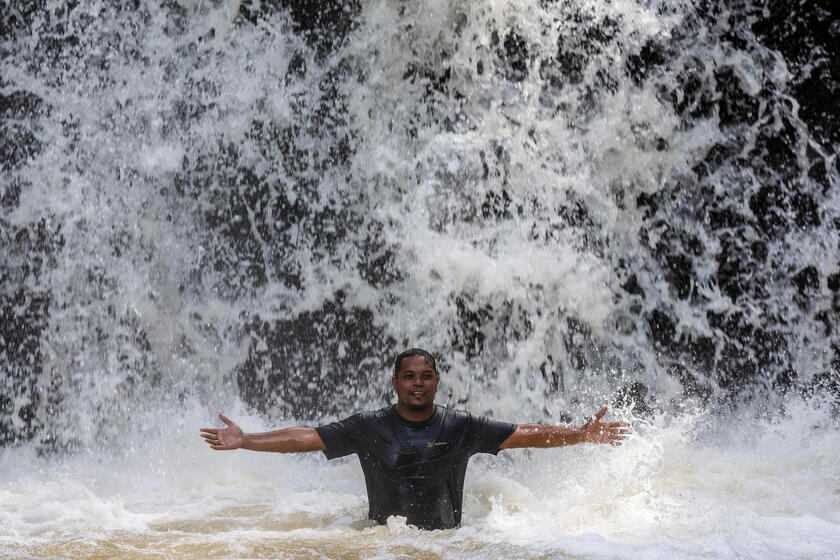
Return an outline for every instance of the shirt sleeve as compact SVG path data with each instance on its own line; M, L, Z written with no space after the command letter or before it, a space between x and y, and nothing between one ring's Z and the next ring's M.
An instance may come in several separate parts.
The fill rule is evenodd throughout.
M469 448L472 453L484 453L497 454L500 450L500 445L516 430L516 425L511 423L497 421L484 417L471 415L471 426L469 436Z
M350 454L359 452L360 431L362 423L362 414L360 413L339 421L324 425L315 428L325 446L324 455L329 459L339 458Z

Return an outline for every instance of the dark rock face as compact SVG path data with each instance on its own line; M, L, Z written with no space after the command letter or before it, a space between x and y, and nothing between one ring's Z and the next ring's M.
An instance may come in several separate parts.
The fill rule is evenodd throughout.
M769 17L754 24L753 28L763 43L780 52L788 64L794 77L792 94L799 104L798 114L806 124L814 139L828 154L836 154L840 145L840 111L837 106L840 95L840 4L827 0L794 4L776 1L769 3ZM838 314L836 289L832 288L832 280L837 273L822 277L816 267L807 267L793 274L792 280L799 293L802 307L808 307L808 298L825 284L834 293L832 306L822 309L812 310L815 318L825 324L825 336L830 339L833 356L831 370L820 374L816 387L831 391L837 396L836 380L840 374L840 345L837 341L837 322ZM820 210L816 197L838 187L829 180L826 160L813 149L808 149L808 178L821 188L816 195L812 192L792 192L790 205L796 214L796 226L803 227L817 225L824 219L831 219L830 213ZM837 218L833 217L832 229L837 232L840 227ZM840 161L835 155L835 178L840 168ZM840 268L839 261L833 269Z
M0 391L0 445L12 443L20 439L30 439L40 427L36 420L36 411L41 402L41 396L36 387L41 368L42 358L40 348L40 339L48 313L49 302L42 299L36 299L22 289L13 294L4 293L0 298L0 347L4 348L0 354L0 360L7 364L4 368L4 383ZM17 420L23 428L16 426L13 418ZM23 405L15 405L19 401L23 401Z
M36 388L42 365L40 341L48 320L51 297L49 293L33 287L50 266L55 254L60 248L62 240L52 224L42 221L29 227L13 226L7 218L20 204L21 191L25 190L26 182L16 173L41 151L42 147L30 126L32 121L49 110L38 97L28 92L15 91L8 95L0 95L0 170L5 178L0 191L0 311L0 369L4 377L0 390L0 445L32 437L39 428L35 413L43 398ZM3 30L10 31L19 21L13 17L3 21Z
M792 3L775 0L768 3L769 15L753 23L753 29L762 42L781 53L795 77L793 93L800 105L799 115L806 123L816 139L826 147L836 146L840 140L840 111L836 108L840 88L840 5L830 0L817 0L812 2Z
M242 18L253 23L273 13L287 9L296 30L316 49L320 56L325 56L339 47L346 37L357 25L357 19L360 7L357 0L343 0L325 3L312 0L292 0L281 3L261 2L257 0L246 0L240 4L239 13Z
M302 286L292 253L309 250L316 258L341 259L348 245L359 241L359 258L347 264L375 287L384 287L400 276L390 265L394 253L380 239L381 224L349 209L360 200L343 199L321 200L320 178L345 166L356 142L346 126L345 65L339 64L319 82L320 97L296 96L291 111L303 116L284 129L255 113L250 129L263 161L280 168L287 178L287 185L272 184L252 170L253 158L244 162L239 146L219 142L215 150L190 152L171 181L160 186L160 194L171 201L173 216L199 198L208 202L201 213L208 248L203 267L216 273L212 291L224 298L238 298L264 286L269 276L296 290ZM27 187L22 171L43 148L39 139L39 119L51 119L50 106L29 90L0 96L0 166L4 178L0 186L0 250L4 255L0 265L0 363L4 378L0 388L0 444L31 438L43 430L35 413L41 407L41 417L61 407L59 388L43 382L50 374L43 370L41 344L50 316L51 293L34 288L43 272L54 266L64 240L49 219L28 227L11 226L5 218L18 208ZM52 70L56 83L91 64L108 64L85 51L97 42L121 55L143 57L134 41L143 35L135 28L112 34L75 2L57 8L36 1L17 3L0 14L0 53L15 47L15 37L28 37L33 26L40 29L39 63ZM341 303L330 303L324 311L274 326L253 319L253 326L272 342L273 363L289 362L291 348L276 340L277 335L305 342L312 356L348 346L345 358L335 363L346 370L361 368L360 379L372 373L365 369L371 357L393 347L373 326L369 310L343 310ZM332 55L353 28L358 7L354 2L327 4L300 2L280 7L319 59ZM185 75L196 94L179 99L164 124L163 133L177 137L195 119L215 110L211 83ZM281 412L310 416L332 412L320 392L325 386L342 392L345 386L336 378L315 391L286 380L280 386L294 390L279 397L290 405ZM271 391L256 391L255 365L269 359L254 350L239 372L244 400L263 410L272 407ZM146 6L117 3L105 7L102 18L115 17L122 11L131 14L127 26L150 19ZM285 80L287 85L310 79L306 52L299 52L290 62ZM180 34L190 25L185 9L176 3L167 6L167 33ZM266 3L244 3L241 7L241 17L255 21L279 10ZM297 358L298 377L317 378L323 373L316 359ZM63 123L72 147L80 141L79 124L70 115ZM71 447L45 430L40 437L47 448ZM300 137L318 138L320 148L316 154L298 145ZM123 342L145 352L142 328L133 341ZM272 383L283 379L260 369L261 382ZM114 246L103 249L118 256L127 249L117 239ZM182 57L198 57L196 44L183 48ZM118 343L104 334L97 340L104 345ZM332 346L316 335L333 336ZM125 380L143 379L143 371ZM138 363L137 370L155 368Z
M268 411L285 418L315 419L326 414L339 414L370 397L371 392L382 395L383 404L390 386L382 380L382 371L386 370L396 351L395 341L386 337L374 326L372 313L367 309L346 308L341 304L345 295L338 293L335 301L328 302L318 311L305 312L290 320L266 321L255 316L247 327L252 341L247 358L236 374L243 400L257 410Z
M684 73L681 101L674 97L675 108L687 122L715 115L728 140L713 147L694 169L696 175L688 189L682 181L667 186L654 197L640 196L636 204L646 211L647 220L640 234L645 245L651 232L657 233L652 256L658 263L674 297L702 309L708 301L695 291L698 267L713 249L706 244L713 239L717 245L716 267L710 279L720 290L722 295L737 306L747 302L759 309L760 317L737 313L724 316L709 309L705 318L718 336L713 340L677 334L677 319L669 309L655 309L647 313L648 334L655 347L671 360L707 372L717 385L735 392L755 390L756 386L786 387L798 377L791 360L796 351L790 333L792 324L824 322L832 330L837 314L819 304L828 281L823 267L790 265L785 254L798 252L788 243L798 235L836 236L837 226L824 224L830 210L822 205L831 183L824 169L837 148L840 87L835 61L839 58L837 7L824 2L791 4L772 1L767 14L743 2L731 7L722 37L734 45L753 32L761 43L781 53L792 76L788 92L778 91L773 83L765 83L755 95L747 93L730 67L714 68L714 82L699 82L697 73ZM672 45L645 44L639 53L628 57L629 73L639 85L675 56ZM722 12L714 3L700 3L698 13L713 29ZM750 147L743 127L762 120L773 125L761 125ZM682 377L688 393L703 392L692 377ZM783 94L792 94L800 105L796 116ZM695 222L670 219L688 212L698 214ZM798 116L808 124L806 136L792 122ZM785 293L796 309L786 311L779 294ZM802 180L801 155L806 157L808 179ZM685 194L692 191L704 193L699 201ZM813 138L823 151L808 146Z
M716 390L747 394L757 386L782 391L801 382L794 357L803 339L822 336L834 359L806 390L836 392L840 363L840 263L803 262L787 257L801 250L795 238L837 237L840 220L826 203L838 187L840 131L840 7L830 0L791 4L775 0L765 4L699 2L672 37L648 40L612 61L624 22L583 12L572 3L559 6L575 31L559 38L554 53L534 43L522 29L491 29L487 58L475 62L475 73L515 87L539 77L541 109L568 112L563 94L573 90L580 103L568 120L581 131L602 108L603 98L627 84L653 90L687 128L700 121L713 121L722 137L685 175L666 178L657 192L617 191L618 208L638 210L642 218L633 254L610 255L612 241L600 233L597 212L571 193L556 209L516 197L509 185L511 154L500 142L482 153L467 179L442 168L435 177L443 183L483 185L481 196L459 192L460 203L433 217L433 229L446 234L457 221L489 227L535 217L532 238L549 243L573 229L578 250L611 261L618 279L615 298L627 311L616 333L642 336L664 370L683 383L685 393L708 401ZM382 240L386 222L365 210L377 205L357 192L329 190L325 176L347 176L359 140L353 132L348 85L365 79L341 51L359 23L360 2L257 2L241 2L236 27L278 16L300 38L280 80L285 89L312 80L318 86L289 96L291 119L281 125L256 109L247 123L251 152L224 140L189 151L171 177L155 186L174 209L195 212L204 247L202 270L213 272L213 296L229 300L251 296L274 280L290 291L305 287L298 252L355 275L388 298L388 289L405 278L395 263L401 249ZM43 341L53 307L53 295L41 278L55 266L65 242L50 215L22 227L8 220L30 188L25 170L45 149L41 129L45 122L62 128L72 152L83 137L82 124L71 115L54 118L55 109L33 92L16 88L0 79L0 197L0 365L5 377L0 388L0 445L37 436L59 396L44 394ZM339 289L320 308L283 319L242 318L248 354L235 373L243 399L258 410L308 419L348 409L346 404L388 391L375 385L398 343L374 323L373 310L351 306ZM51 70L50 83L111 64L106 47L126 58L147 57L131 36L152 17L142 3L105 2L104 9L131 15L129 30L104 30L77 2L50 8L40 0L11 3L0 15L0 55L12 54L16 37L29 37L32 25L39 27L38 62ZM533 333L533 316L510 300L486 300L467 292L442 294L456 317L447 328L448 348L473 364L484 364L505 344L518 344ZM546 357L539 369L549 394L564 393L570 376L632 369L639 364L612 341L599 340L582 321L562 315L562 348ZM438 61L408 60L401 80L422 92L424 108L443 132L474 129L445 47ZM702 28L727 48L753 52L765 47L781 55L791 78L775 82L768 62L756 84L748 84L734 65L685 54ZM174 101L162 127L164 137L187 130L193 121L218 109L211 80L179 73L177 62L162 60L169 86L183 78L190 93ZM627 383L618 390L614 402L652 411L656 400L642 383ZM176 2L165 2L167 34L180 35L191 25L185 8ZM668 152L670 140L633 129L636 146L647 153ZM180 47L177 56L209 64L204 48L216 30ZM678 306L691 307L712 335L683 330ZM420 133L417 114L392 122L414 140ZM129 342L143 352L147 335L135 324ZM452 24L458 37L468 26L462 13ZM127 248L117 240L106 251L120 256ZM720 301L712 301L708 285L719 291ZM721 300L738 311L720 312ZM301 139L316 140L317 149L305 146ZM278 174L259 173L260 164ZM656 294L660 279L667 293ZM344 383L353 374L361 383Z

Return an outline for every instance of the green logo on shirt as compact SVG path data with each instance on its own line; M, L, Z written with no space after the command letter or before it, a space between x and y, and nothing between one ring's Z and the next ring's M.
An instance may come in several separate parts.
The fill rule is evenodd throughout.
M432 441L426 443L427 448L437 447L436 446L448 445L448 442L438 442Z

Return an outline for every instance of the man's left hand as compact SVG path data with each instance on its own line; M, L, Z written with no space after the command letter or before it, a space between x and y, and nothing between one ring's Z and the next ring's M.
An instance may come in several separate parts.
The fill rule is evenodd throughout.
M618 421L610 422L602 422L601 419L608 411L608 406L604 406L583 425L584 437L584 441L601 444L608 444L619 447L632 431L628 422L622 422Z

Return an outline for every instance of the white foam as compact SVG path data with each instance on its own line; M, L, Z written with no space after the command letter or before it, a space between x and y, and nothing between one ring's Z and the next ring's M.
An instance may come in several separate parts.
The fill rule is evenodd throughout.
M676 416L659 415L648 421L636 420L636 434L621 448L584 445L552 450L512 450L495 457L475 458L468 473L463 527L454 531L425 532L407 527L398 519L390 520L387 528L361 529L366 512L366 493L356 459L328 463L321 455L291 455L212 451L197 437L197 425L160 436L143 451L121 457L102 455L44 462L24 448L4 449L0 461L4 467L0 487L0 514L3 542L19 545L32 541L47 542L73 538L107 539L119 534L160 537L160 531L176 530L184 543L213 528L219 541L233 539L247 549L286 533L290 539L312 540L316 548L336 539L350 539L362 546L402 546L443 551L455 558L467 558L476 547L513 546L532 553L618 558L630 555L651 559L673 554L691 558L760 558L826 557L840 549L840 496L837 491L838 468L833 454L840 444L840 433L828 407L791 400L785 414L770 422L743 416L724 421L701 412ZM250 429L266 429L257 416L237 418ZM39 467L34 471L24 465L34 460Z
M297 35L287 13L269 14L255 25L234 22L241 3L182 0L178 14L154 2L123 12L99 3L86 6L99 32L79 37L84 54L56 65L34 51L41 28L16 43L2 63L3 93L33 91L50 107L34 128L43 147L13 178L22 186L20 205L7 217L10 227L55 230L60 241L42 275L29 273L20 286L50 296L49 317L38 342L41 373L32 389L43 397L33 425L42 427L34 440L0 451L0 547L36 557L70 555L52 549L71 539L90 547L104 539L137 553L148 540L155 552L179 557L177 546L211 542L218 557L259 557L287 545L329 556L344 545L354 557L389 558L425 553L449 557L758 558L826 557L840 549L836 452L840 443L830 407L790 399L777 417L704 411L636 420L637 434L620 449L587 446L477 458L469 472L462 529L424 533L393 519L387 527L365 527L366 489L355 458L330 464L321 457L209 451L196 434L222 410L253 432L294 424L294 419L269 421L240 402L239 369L251 349L250 320L290 320L346 293L346 307L364 307L383 336L436 349L451 349L464 313L489 316L462 335L481 335L484 346L451 352L440 398L519 423L587 412L630 380L644 383L662 400L681 398L679 382L667 374L643 334L644 311L662 307L675 315L677 334L716 336L706 313L739 313L761 326L764 311L751 300L733 302L713 279L721 240L698 226L705 254L695 262L697 300L677 299L649 251L672 230L647 227L648 248L639 243L644 219L636 199L689 172L713 145L728 141L715 116L685 123L658 88L675 90L678 75L696 61L698 78L711 79L718 65L732 66L745 95L791 79L784 62L748 36L742 52L699 29L697 43L658 78L636 85L627 74L628 57L650 41L666 38L690 23L691 3L620 1L361 2L358 24L330 53L319 53L316 38ZM555 59L559 43L590 31L616 33L616 39L591 41L576 84L543 78L540 65ZM791 325L799 371L823 371L832 358L819 325ZM816 241L811 231L788 235L796 270L809 263L837 263L834 230ZM390 252L401 279L376 286L360 272L368 232ZM715 195L743 205L758 182L750 169L716 170ZM508 80L498 53L509 33L525 38L527 79ZM633 258L648 308L631 315L616 271L624 258ZM298 222L274 239L294 216L270 206L280 198L343 218ZM346 408L379 406L389 373L383 368ZM589 348L594 362L623 344L628 367L573 363L576 348ZM771 287L770 305L784 315L798 305L787 280ZM212 212L229 226L247 219L248 235L222 235L207 223ZM16 392L8 424L20 428L29 393ZM333 163L333 133L353 144L346 162ZM349 231L328 251L314 240L341 226ZM590 224L574 224L562 216L580 203ZM348 107L319 101L334 84ZM600 31L577 25L571 13L604 22ZM263 261L265 283L250 277L251 258ZM616 316L637 326L636 334L617 333ZM552 355L560 388L541 369ZM832 297L823 286L810 303L816 309ZM382 232L356 227L368 216ZM292 394L263 404L275 411ZM280 141L287 132L295 137L288 153ZM290 270L299 273L299 285L283 277ZM245 237L259 250L236 246ZM262 338L252 350L272 350ZM434 82L448 74L446 91ZM331 123L313 132L318 118Z

